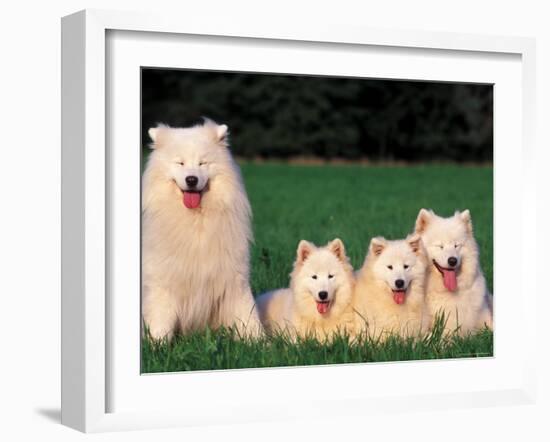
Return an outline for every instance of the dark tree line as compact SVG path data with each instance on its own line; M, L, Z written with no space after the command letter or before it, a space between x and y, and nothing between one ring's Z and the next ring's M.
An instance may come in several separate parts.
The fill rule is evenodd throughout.
M154 69L142 69L142 137L144 144L148 144L147 129L159 122L177 126L184 126L196 123L204 115L230 126L232 149L237 155L248 157L286 158L296 156L310 156L354 159L424 161L448 160L453 161L491 161L493 156L493 88L489 85L378 80L282 75L273 75Z

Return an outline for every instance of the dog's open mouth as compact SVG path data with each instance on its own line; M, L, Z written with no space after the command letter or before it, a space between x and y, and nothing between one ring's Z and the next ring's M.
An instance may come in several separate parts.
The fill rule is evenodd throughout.
M323 315L324 314L328 313L328 312L330 308L330 301L316 301L317 307L318 312Z
M457 288L457 284L456 269L445 268L441 266L433 259L433 263L438 270L443 276L443 284L449 291L454 292Z
M400 305L405 303L406 295L406 291L405 289L402 289L398 290L392 290L393 294L393 299L396 304Z
M195 209L199 207L200 207L202 195L200 191L193 191L185 190L187 191L182 191L183 195L183 203L187 209Z

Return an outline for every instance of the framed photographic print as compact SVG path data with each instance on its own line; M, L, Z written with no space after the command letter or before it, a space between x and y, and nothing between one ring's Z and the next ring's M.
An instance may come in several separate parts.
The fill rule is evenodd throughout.
M366 414L373 410L460 407L530 402L533 394L532 343L533 284L506 256L507 232L516 231L518 261L534 246L532 179L528 172L533 156L534 43L530 39L310 26L306 28L176 20L169 17L87 10L63 18L62 297L62 423L86 432L309 417L331 403L336 415Z

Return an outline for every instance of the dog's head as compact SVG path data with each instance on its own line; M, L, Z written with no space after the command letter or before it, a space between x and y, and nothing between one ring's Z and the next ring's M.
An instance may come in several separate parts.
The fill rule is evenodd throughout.
M341 305L350 301L345 297L350 296L351 286L351 267L347 258L343 242L339 239L335 239L320 249L310 242L303 240L298 245L296 259L292 276L292 287L299 305L310 312L316 311L320 316L327 316L334 310L336 305Z
M153 150L150 161L166 181L173 182L179 191L182 204L189 209L196 209L200 207L202 198L208 190L211 183L223 170L230 160L227 141L228 129L226 125L219 125L210 120L205 119L204 124L188 128L172 128L168 126L162 125L149 129L149 135L153 142L150 146Z
M426 262L424 246L419 235L414 234L403 240L395 240L391 241L381 237L376 237L371 240L367 260L371 266L373 274L376 279L385 283L389 290L387 292L392 295L393 299L396 304L403 304L405 303L413 281L419 281L423 280L426 269Z
M477 254L470 212L466 210L462 212L457 212L449 218L444 218L437 215L432 210L421 209L416 220L415 233L421 235L427 251L429 260L441 275L445 287L452 292L457 290L457 275L461 269L464 259Z

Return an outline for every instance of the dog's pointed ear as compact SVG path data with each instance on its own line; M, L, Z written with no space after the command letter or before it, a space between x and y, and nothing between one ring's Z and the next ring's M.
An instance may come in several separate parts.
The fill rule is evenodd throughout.
M467 209L462 212L458 212L458 210L455 214L455 216L458 216L461 221L465 224L468 232L471 233L473 232L473 226L470 211Z
M217 137L219 141L224 141L227 139L228 135L228 126L224 124L217 126L216 131Z
M341 261L344 262L347 260L345 248L344 244L341 239L337 238L329 242L327 246L330 251Z
M219 125L213 120L207 117L203 116L202 118L204 122L204 126L211 127L213 131L216 141L221 143L227 146L227 139L229 134L228 130L228 126L224 124Z
M152 142L149 146L153 149L157 148L162 145L162 141L166 134L168 129L170 129L170 127L166 125L160 123L155 127L153 127L148 130L148 134Z
M414 253L418 255L421 254L423 249L422 240L419 234L417 233L413 233L406 238L406 240L409 245Z
M375 256L379 256L383 251L387 245L387 241L385 238L381 237L375 237L371 239L371 240L369 248L370 252L371 253Z
M148 134L153 143L155 142L157 138L158 128L156 127L152 128L151 127L148 131Z
M315 248L315 245L310 242L305 240L301 240L299 244L298 243L296 262L297 264L301 264L308 258L311 253Z
M419 213L416 220L415 227L415 233L422 234L426 229L432 219L434 215L433 211L422 208L419 212Z

